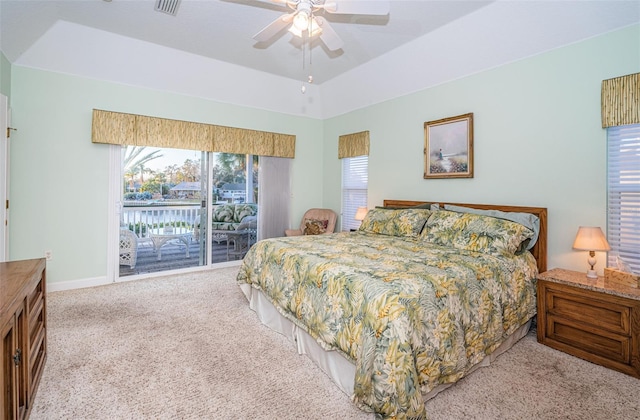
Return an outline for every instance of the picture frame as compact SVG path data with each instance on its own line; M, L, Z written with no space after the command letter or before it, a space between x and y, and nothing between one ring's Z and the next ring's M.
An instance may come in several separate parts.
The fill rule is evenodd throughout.
M425 138L424 155L424 179L445 178L473 178L473 113L465 114L424 123Z

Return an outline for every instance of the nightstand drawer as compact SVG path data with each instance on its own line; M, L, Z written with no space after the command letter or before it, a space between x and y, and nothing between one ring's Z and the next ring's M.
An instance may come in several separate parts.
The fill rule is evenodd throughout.
M583 293L579 290L568 292L565 290L559 290L552 286L547 288L546 301L546 307L549 315L556 315L567 320L574 320L589 326L618 334L630 336L630 320L631 308L623 305L612 305L607 301L598 299L594 294Z
M610 360L626 364L629 364L631 360L631 340L629 336L620 335L597 329L590 325L577 322L564 318L548 315L546 321L547 335L547 339L570 346L577 350L585 351L591 354L603 357Z
M537 288L537 337L539 342L556 349L624 373L640 378L640 290L606 285L603 278L593 279L587 278L584 273L558 269L539 274Z

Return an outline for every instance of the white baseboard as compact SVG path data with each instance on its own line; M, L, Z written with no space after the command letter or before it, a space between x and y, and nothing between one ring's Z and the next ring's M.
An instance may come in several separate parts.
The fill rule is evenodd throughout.
M150 273L119 278L116 282L135 281L133 280L145 279L155 277L199 271L203 271L236 266L240 265L242 261L240 260L234 260L215 264L211 266L199 267L178 270ZM47 283L47 292L53 292L99 286L110 284L114 283L109 281L108 281L106 276L99 277L60 282Z
M109 284L112 283L108 281L106 276L91 278L60 282L47 283L47 293L52 292L75 289L98 286Z

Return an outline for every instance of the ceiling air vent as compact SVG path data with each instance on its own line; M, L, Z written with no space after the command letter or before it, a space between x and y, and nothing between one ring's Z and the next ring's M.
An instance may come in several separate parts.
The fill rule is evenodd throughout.
M156 0L155 9L157 11L165 13L173 16L177 16L177 10L181 0Z

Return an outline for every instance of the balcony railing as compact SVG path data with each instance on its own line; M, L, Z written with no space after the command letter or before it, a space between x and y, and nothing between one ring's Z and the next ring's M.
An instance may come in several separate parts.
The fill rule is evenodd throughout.
M126 203L122 210L120 223L121 227L135 232L138 238L137 255L137 261L134 269L126 265L120 265L120 276L125 276L200 266L203 262L200 252L201 246L196 236L174 241L167 241L161 244L162 257L158 260L158 252L151 237L152 230L163 231L172 228L185 228L189 231L194 232L194 227L200 222L201 208L199 204L171 204L167 205L142 203ZM224 249L210 249L212 262L219 262L224 261ZM189 247L189 252L185 252L185 247Z
M201 213L201 208L199 204L174 204L170 205L144 205L124 206L122 211L121 220L121 226L133 231L140 238L149 238L150 229L155 229L169 227L183 227L192 229L199 224Z
M120 264L120 276L150 273L200 266L204 264L204 255L202 251L206 249L211 263L218 263L243 258L237 252L238 239L229 243L225 234L223 239L213 237L211 243L205 243L203 235L206 231L199 228L202 212L199 204L153 204L142 203L132 205L128 204L122 208L120 224L122 228L134 231L138 238L137 261L135 267ZM184 227L190 232L189 241L184 238L176 238L176 240L158 241L157 236L155 244L151 234L158 235L158 232L185 232ZM255 242L255 232L249 235L249 245ZM156 247L159 243L162 248L160 260ZM189 248L188 253L185 247Z

